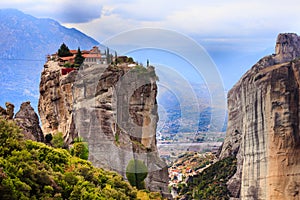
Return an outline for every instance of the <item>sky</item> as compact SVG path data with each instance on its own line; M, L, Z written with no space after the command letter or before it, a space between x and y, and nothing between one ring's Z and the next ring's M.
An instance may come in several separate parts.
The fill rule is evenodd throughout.
M226 90L230 89L233 85L245 72L263 56L274 52L274 47L278 33L287 32L293 32L300 33L300 20L299 3L295 0L277 1L279 0L246 0L212 0L208 1L196 0L150 0L89 0L85 1L71 0L9 0L11 1L0 1L0 8L15 8L33 16L43 18L51 18L56 20L67 27L74 27L101 42L113 37L118 34L128 31L143 28L159 28L174 31L183 35L198 43L208 54L216 65L222 77L224 84Z

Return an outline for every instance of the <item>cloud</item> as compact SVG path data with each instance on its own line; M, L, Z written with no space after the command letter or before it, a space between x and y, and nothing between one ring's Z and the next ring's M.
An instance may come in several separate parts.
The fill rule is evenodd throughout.
M300 13L298 10L298 2L295 0L287 0L284 2L277 0L254 0L250 1L242 0L230 0L226 1L216 0L211 1L195 0L186 1L178 0L113 0L91 0L87 1L77 0L43 0L39 1L31 0L13 0L0 2L0 7L14 7L38 17L49 17L57 20L67 26L76 28L100 41L104 40L121 32L138 28L150 27L159 28L164 28L176 31L192 37L209 49L224 51L241 48L247 52L250 48L254 51L272 46L278 33L283 32L296 32L300 33Z
M36 17L42 17L51 18L57 20L62 23L86 23L98 18L101 16L102 6L101 1L93 0L85 1L73 0L43 0L39 1L27 0L22 1L18 0L13 0L9 1L0 1L0 8L15 8L32 15Z
M166 28L174 30L190 35L195 35L205 37L260 37L269 36L274 37L275 33L286 31L287 32L300 32L300 12L298 12L298 2L295 0L287 0L284 2L277 0L272 1L268 0L263 1L259 0L248 1L242 0L232 0L226 1L216 0L212 1L192 0L188 1L176 0L117 0L91 0L87 1L77 0L43 0L39 1L31 0L12 0L0 2L0 7L11 7L16 8L38 17L49 17L71 26L87 28L86 33L95 32L94 28L101 27L95 39L99 39L108 34L115 34L127 28L131 29L136 28L147 27Z
M176 11L183 10L186 4L186 3L176 0L171 1L151 0L152 1L146 0L136 0L134 1L133 1L113 6L112 13L115 14L124 19L128 19L142 21L147 21L149 22L165 20L167 16Z
M34 92L28 89L24 89L23 91L23 95L25 96L32 97L36 99L40 98L39 97L39 94L37 94Z

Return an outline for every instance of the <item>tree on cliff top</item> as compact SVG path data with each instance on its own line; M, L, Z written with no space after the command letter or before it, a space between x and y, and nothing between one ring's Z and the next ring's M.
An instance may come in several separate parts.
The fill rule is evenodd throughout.
M79 47L76 55L75 58L75 64L74 62L75 66L76 67L80 67L80 66L84 61L85 58L82 56L82 53Z
M61 57L72 56L72 54L69 49L67 45L64 43L63 43L58 50L58 56Z

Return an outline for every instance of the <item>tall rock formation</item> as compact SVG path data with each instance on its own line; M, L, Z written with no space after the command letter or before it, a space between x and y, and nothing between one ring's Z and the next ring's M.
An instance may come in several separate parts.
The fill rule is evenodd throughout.
M43 133L39 124L39 119L33 108L31 107L30 102L25 102L21 104L20 109L16 114L14 117L14 108L15 106L11 103L6 101L5 106L6 104L6 109L5 109L0 106L0 117L4 118L6 120L11 120L16 122L16 123L20 128L25 139L28 139L40 142L44 142L44 137Z
M168 174L166 164L160 160L157 152L156 139L156 125L158 120L156 100L157 89L155 72L153 67L144 68L140 67L131 68L124 64L116 66L99 65L89 66L85 66L78 70L73 71L66 75L61 75L61 69L56 61L48 61L42 73L40 87L39 111L42 123L43 133L52 133L63 132L65 140L70 142L77 136L83 137L88 143L89 147L89 159L96 166L116 171L126 177L126 168L130 160L135 159L142 160L148 168L148 175L146 179L146 187L152 191L159 191L165 196L169 197L167 186L168 182Z
M40 142L44 142L44 137L43 133L39 124L39 120L38 116L35 112L33 108L31 107L30 102L25 102L21 104L20 109L16 114L14 120L18 126L22 129L22 133L23 133L26 139L29 139Z
M280 34L277 39L275 54L263 58L248 71L228 93L228 123L227 134L221 151L220 158L224 158L230 155L235 155L238 161L238 165L236 173L227 184L233 198L249 200L253 199L266 199L279 200L286 199L293 200L300 199L300 107L300 59L300 37L295 34Z
M74 128L74 122L72 113L73 107L73 94L72 86L75 81L77 75L77 71L73 71L66 76L61 76L61 68L57 62L52 61L48 61L45 65L41 75L40 86L40 93L38 110L39 114L42 124L42 129L44 134L62 132L67 140L70 142L77 136L77 134Z

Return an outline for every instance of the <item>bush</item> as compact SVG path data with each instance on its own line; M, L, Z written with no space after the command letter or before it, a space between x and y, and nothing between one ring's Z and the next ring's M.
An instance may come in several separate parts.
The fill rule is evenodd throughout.
M64 62L64 67L67 68L73 68L74 67L71 63L67 62L65 64Z
M54 148L42 143L29 140L24 140L19 133L20 131L14 123L4 121L0 119L0 142L1 140L0 150L1 154L0 159L0 199L7 200L16 200L21 199L25 200L38 199L54 199L58 200L67 199L100 199L104 200L108 199L133 200L137 199L137 190L116 173L93 167L91 162L70 155L68 151L64 149ZM146 199L148 195L153 200L151 193L147 194Z
M46 133L45 140L48 144L49 143L52 141L53 137L51 133L48 133L47 135Z
M126 176L130 184L138 189L145 189L145 185L144 180L147 176L148 174L148 170L146 165L141 160L137 160L133 159L135 160L130 160L126 168Z
M76 156L82 159L87 160L88 158L89 152L88 148L88 144L85 142L75 142L73 145L73 146L70 151L70 152L72 156Z
M12 122L8 122L5 120L1 118L0 119L0 156L6 156L10 155L13 150L17 150L21 148L20 139L21 141L22 137L20 129Z
M65 145L63 136L62 132L60 132L56 133L53 137L52 142L53 147L58 148L64 148Z

